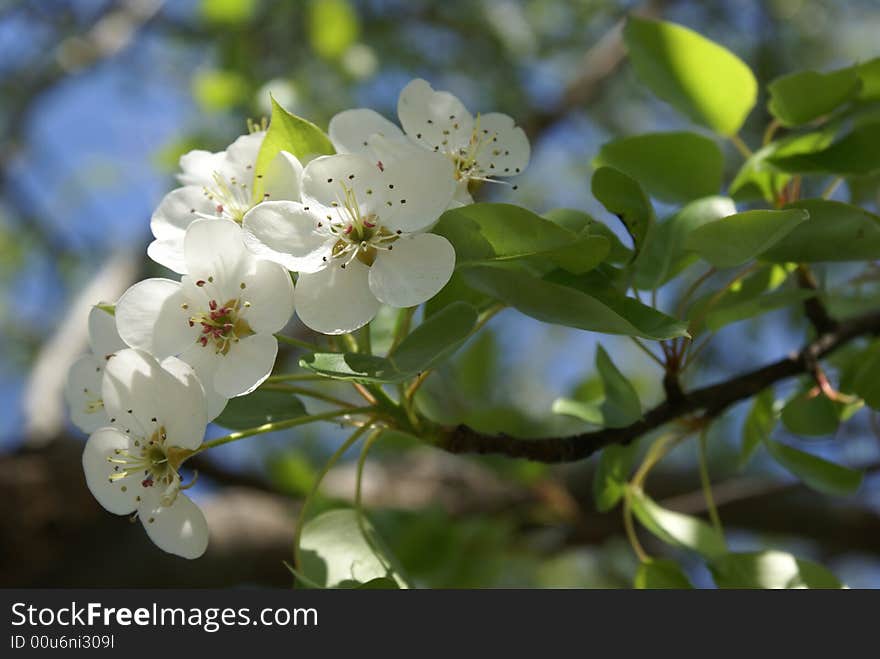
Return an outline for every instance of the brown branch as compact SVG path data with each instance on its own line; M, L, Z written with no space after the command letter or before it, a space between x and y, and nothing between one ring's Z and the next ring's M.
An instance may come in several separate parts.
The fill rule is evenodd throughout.
M496 454L548 463L572 462L584 459L605 447L614 444L626 445L649 432L677 419L701 411L709 417L717 416L734 403L750 398L776 382L809 372L815 362L858 337L880 333L880 310L840 323L834 331L824 333L797 352L781 360L722 382L686 393L675 399L669 399L645 413L642 419L624 428L608 428L571 436L530 439L517 438L502 434L494 435L484 434L464 425L442 430L434 442L437 447L452 453Z
M815 329L817 334L821 334L834 331L838 323L830 314L821 300L818 296L813 296L803 302L805 314ZM818 292L819 289L817 281L809 269L802 265L798 267L796 274L797 282L800 288Z

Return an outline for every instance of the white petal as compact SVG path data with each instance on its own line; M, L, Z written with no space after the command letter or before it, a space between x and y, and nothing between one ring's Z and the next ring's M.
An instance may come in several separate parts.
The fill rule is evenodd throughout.
M436 295L450 279L455 265L455 253L451 244L443 237L433 234L418 234L410 236L403 236L393 243L393 250L381 252L370 269L369 278L370 289L379 300L393 307L409 307L418 305Z
M131 439L116 428L105 427L98 430L91 435L85 444L82 460L87 486L98 502L108 511L115 514L129 514L137 508L137 498L140 488L136 477L126 478L111 482L109 477L113 473L113 466L107 459L115 456L116 449L125 450L132 448Z
M468 205L475 203L474 200L469 191L468 186L469 181L466 178L457 184L455 194L447 209L457 208Z
M294 309L294 289L290 274L283 266L266 261L256 261L253 268L245 277L246 288L240 291L242 303L241 314L255 333L272 333L280 331L289 321Z
M165 279L148 279L131 286L117 302L115 315L117 327L120 337L130 346L145 350L161 359L168 356L178 354L194 340L198 333L198 327L190 329L187 312L180 306L186 302L180 283ZM222 223L211 219L211 223Z
M88 318L89 344L93 353L100 357L105 357L121 349L127 347L117 332L115 316L95 305L91 310Z
M199 558L206 550L209 538L207 522L201 510L190 498L183 494L179 494L172 505L164 506L160 503L158 491L150 494L138 507L138 514L150 538L161 550L189 559ZM159 490L154 487L149 490Z
M303 167L299 160L292 154L282 150L275 157L269 165L263 177L263 191L266 199L278 201L285 200L299 200L301 195L301 183Z
M196 280L213 281L214 285L221 288L230 287L221 291L223 296L232 296L245 272L251 267L253 257L244 245L241 228L236 222L229 220L195 220L188 229L184 241L184 253L189 275Z
M148 438L160 425L165 423L177 410L173 402L174 397L181 395L181 385L163 370L156 359L142 350L128 349L117 352L106 364L102 387L102 396L107 413L112 423L133 436Z
M234 176L241 182L246 182L250 187L253 176L253 168L255 164L266 133L265 131L257 131L237 138L226 150L226 162L221 173L230 178Z
M231 346L227 354L218 357L219 362L214 377L214 387L220 394L229 398L249 393L258 387L271 373L277 354L278 346L276 338L269 334L257 334L243 339Z
M401 124L408 135L419 143L440 151L455 151L467 145L471 137L474 124L473 118L458 98L448 92L434 91L424 79L414 79L401 92L398 103L398 114Z
M316 158L306 166L303 176L303 204L319 217L328 221L347 224L350 220L343 212L346 190L352 190L357 201L362 214L378 213L384 206L386 189L387 184L379 167L371 158L363 154L342 154Z
M227 155L223 151L215 153L203 150L193 150L180 156L179 165L182 171L178 176L178 180L184 185L201 187L214 185L214 173L221 170Z
M244 241L249 250L261 257L278 263L292 271L301 272L313 272L322 268L324 264L323 259L331 253L332 241L328 241L327 235L318 231L317 225L320 220L314 215L304 210L301 203L288 201L268 201L260 204L246 214L243 221L243 231Z
M174 357L169 357L162 361L160 366L168 375L169 384L162 395L162 422L166 430L167 445L188 449L197 449L204 439L205 430L209 419L208 403L203 385L190 365ZM213 395L212 405L216 407L219 403L220 397Z
M187 267L184 259L183 246L183 234L179 238L164 240L155 240L148 245L147 250L147 254L151 260L179 274L187 274Z
M187 379L194 375L198 382L205 400L206 423L211 421L221 414L227 403L228 399L218 394L213 387L213 372L210 373L210 378L207 383L202 378L202 374L193 366L181 357L169 357L161 361L160 365L173 376L188 386L192 386ZM182 354L185 355L196 349L203 353L208 351L201 346L196 344ZM196 445L186 448L196 448L203 440L203 436ZM174 442L176 446L181 446L178 442ZM204 434L204 428L200 433Z
M330 120L328 131L330 139L338 153L356 153L364 151L368 146L368 141L371 136L377 134L389 138L400 138L404 137L403 131L396 125L375 111L368 109L359 108L344 111L337 114Z
M446 156L420 149L409 148L407 153L400 153L399 157L384 163L383 181L386 201L378 212L380 224L392 231L412 232L422 230L432 225L449 206L456 191L453 165ZM382 144L388 141L373 137L371 143Z
M358 260L354 260L343 269L338 264L334 264L315 274L301 274L297 282L295 300L297 314L304 324L316 331L326 334L340 334L353 331L370 322L379 310L379 302L371 292L368 283L369 268Z
M65 399L70 409L71 419L76 426L86 433L91 433L101 427L109 425L109 419L103 405L102 392L102 382L104 358L89 354L81 357L74 362L69 371L65 387Z
M205 194L202 187L196 186L184 186L171 191L162 200L152 216L150 224L153 235L158 239L166 241L171 240L182 240L185 231L191 222L201 215L216 215L216 202L210 200Z
M530 146L528 138L522 128L516 127L513 118L501 113L490 113L479 116L478 123L479 130L477 137L481 140L479 149L476 154L476 161L483 174L489 176L514 176L519 174L527 167L530 157Z

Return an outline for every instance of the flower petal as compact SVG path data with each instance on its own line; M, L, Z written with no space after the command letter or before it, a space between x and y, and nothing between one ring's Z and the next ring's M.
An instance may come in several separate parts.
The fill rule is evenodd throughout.
M155 240L150 243L147 248L147 254L151 260L179 274L187 274L187 268L183 252L183 235L179 239L159 240Z
M216 203L206 196L202 187L189 185L175 189L165 195L151 217L150 225L154 237L161 240L182 240L186 229L192 221L204 215L211 216L216 215Z
M478 137L481 141L475 158L477 165L485 176L514 176L519 174L527 167L530 157L530 146L529 141L523 129L516 126L513 118L501 113L490 113L480 116Z
M277 355L278 347L277 340L270 334L255 334L232 345L226 355L219 356L217 368L214 377L214 386L218 393L229 398L249 393L255 389L270 375Z
M270 163L263 178L263 190L266 200L299 200L301 195L301 183L303 167L299 160L292 153L281 150Z
M297 314L304 324L316 331L326 334L342 334L359 328L371 321L378 311L380 304L371 292L368 283L369 268L358 260L354 260L343 269L335 263L314 274L301 274L297 282L295 298Z
M85 443L82 460L87 486L100 505L110 512L121 515L133 512L137 507L137 497L140 489L136 480L132 478L126 478L110 482L110 476L113 472L113 466L107 459L114 457L116 450L128 450L132 448L132 440L117 428L105 427L94 432Z
M182 171L177 177L181 184L188 186L198 186L200 190L202 186L211 186L214 182L214 173L220 171L226 158L225 151L215 153L204 150L193 150L182 155L179 160L179 165Z
M209 532L206 520L202 511L190 498L183 494L178 494L173 504L166 506L161 504L158 488L149 488L150 493L138 507L138 514L150 539L163 551L189 559L199 558L206 550L209 538Z
M346 190L352 190L362 214L378 213L384 206L386 186L382 171L371 158L363 154L339 154L316 158L307 165L303 174L303 204L321 219L346 225L350 220L343 212Z
M184 242L184 254L188 270L191 277L208 281L213 279L215 285L221 288L225 285L238 286L244 273L250 268L253 257L244 246L241 228L236 222L229 220L196 220L188 227ZM233 293L233 289L223 291L224 296Z
M115 317L111 314L98 306L93 306L90 312L88 319L89 343L92 352L97 356L103 358L127 346L118 334Z
M252 185L254 168L261 146L266 135L266 131L258 131L238 137L226 150L224 166L222 172L227 178L236 177L238 181L247 183L249 187Z
M246 287L240 291L243 306L241 314L255 333L273 333L281 330L289 321L294 309L294 287L289 273L283 266L267 261L257 260L251 270L245 277Z
M427 81L420 79L414 79L401 92L398 103L398 114L401 124L408 135L417 142L433 150L449 152L457 152L459 148L466 147L471 137L474 124L472 116L457 97L445 91L434 91Z
M390 142L379 137L372 137L370 144L376 144L379 149L396 155L384 164L382 179L384 184L385 204L377 212L381 224L388 230L410 232L424 230L433 224L452 202L456 189L453 165L447 157L412 146L390 150Z
M405 235L393 243L393 250L381 252L370 269L369 278L370 289L380 301L393 307L412 307L426 301L438 293L449 280L453 272L455 264L455 251L451 244L444 237L433 234L419 234L409 236Z
M399 127L378 113L369 109L360 108L343 111L337 114L331 119L328 128L328 135L338 153L356 153L364 151L368 146L368 140L373 134L378 134L388 138L404 138L404 133Z
M91 433L102 427L109 425L109 419L103 405L102 392L102 382L104 359L90 354L83 356L76 360L69 370L64 392L66 401L70 409L71 419L76 426L86 433Z
M181 307L185 300L180 284L171 280L155 278L139 282L128 289L117 302L115 315L117 327L120 337L130 346L148 351L159 359L172 355L178 354L192 342L198 334L199 328L190 328L186 311ZM211 223L221 223L212 219Z
M165 423L176 411L173 401L174 396L182 395L181 387L160 365L154 357L142 350L126 349L119 352L106 363L102 387L102 396L107 413L112 423L132 436L148 438L158 426Z
M206 384L198 370L182 357L192 350L199 349L202 353L209 352L198 344L194 344L191 348L184 352L180 358L170 357L161 361L160 365L173 376L188 385L185 380L193 374L198 381L205 401L206 423L212 421L221 414L229 400L217 393L213 387L213 370L210 374L210 378ZM197 444L184 448L195 448L200 445L204 438L204 430L201 430L202 436ZM183 446L176 441L175 446Z
M243 230L244 242L250 251L261 257L278 263L292 271L301 272L315 272L323 267L325 257L329 256L333 244L327 236L317 231L318 219L312 214L304 210L301 203L289 201L270 201L259 204L245 215L243 222Z
M188 449L197 449L203 441L209 417L208 402L202 383L190 365L175 357L169 357L162 361L160 365L167 375L166 381L168 385L161 394L162 410L162 422L166 430L168 445ZM212 394L211 406L221 405L219 396ZM221 404L225 407L225 399Z

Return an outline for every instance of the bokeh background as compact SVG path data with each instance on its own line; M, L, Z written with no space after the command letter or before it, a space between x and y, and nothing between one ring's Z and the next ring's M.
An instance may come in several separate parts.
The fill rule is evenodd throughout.
M298 501L341 436L332 425L254 438L212 452L201 464L196 494L209 519L213 541L205 558L193 563L163 555L145 537L140 526L104 512L85 490L79 460L83 438L66 420L60 393L68 364L85 349L87 307L98 300L113 300L136 279L162 272L144 258L151 212L172 182L178 156L190 148L221 149L245 129L245 119L267 116L270 91L287 108L323 126L339 110L366 105L394 118L398 91L416 75L459 95L472 111L507 111L528 129L534 157L516 192L498 185L483 190L483 198L516 202L540 211L574 207L611 220L589 195L590 160L604 140L616 136L686 127L684 120L638 85L620 44L619 21L631 9L683 23L733 50L752 66L761 82L800 68L828 69L879 55L880 9L876 0L660 0L633 2L607 0L131 0L38 0L0 5L0 586L285 586ZM419 585L439 587L520 586L627 587L636 568L616 511L599 516L590 497L592 462L556 468L510 461L449 456L399 440L379 443L368 465L363 496L377 527ZM825 562L850 586L880 587L880 480L870 472L859 496L838 500L811 493L759 454L745 472L735 468L742 405L713 431L710 458L721 513L735 550L776 546ZM594 335L540 324L508 310L426 386L425 405L477 425L527 434L575 426L550 415L552 399L593 383ZM707 382L779 357L802 342L805 330L796 316L784 311L722 330L688 384ZM648 489L664 506L697 514L704 512L692 442L684 444L652 476ZM833 437L811 442L811 450L848 464L877 468L880 444L863 413ZM658 370L628 343L601 339L649 405L660 397ZM350 461L330 472L318 509L351 500L354 468ZM768 119L761 100L742 136L755 145ZM708 573L683 557L696 584L710 584ZM741 160L726 146L731 174Z

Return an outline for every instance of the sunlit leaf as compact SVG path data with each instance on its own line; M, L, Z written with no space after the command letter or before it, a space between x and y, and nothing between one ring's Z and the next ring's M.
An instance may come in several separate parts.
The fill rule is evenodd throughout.
M792 555L781 551L771 550L751 553L730 553L719 557L709 564L716 584L719 588L749 588L772 589L811 588L839 589L844 587L830 571L817 563L797 558Z
M631 490L632 509L638 519L645 528L667 544L684 547L693 550L707 558L719 557L727 552L724 539L713 527L699 518L666 509L660 506L639 490Z
M768 107L771 113L785 126L795 126L802 125L829 113L847 101L855 97L861 86L861 81L856 71L852 67L828 73L820 73L813 71L805 71L789 74L773 80L768 86L770 96Z

